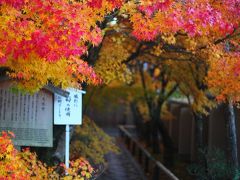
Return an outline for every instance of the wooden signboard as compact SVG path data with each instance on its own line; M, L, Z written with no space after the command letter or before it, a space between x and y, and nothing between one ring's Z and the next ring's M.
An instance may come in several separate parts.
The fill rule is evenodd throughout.
M55 93L54 96L54 124L57 125L66 125L66 129L65 152L65 162L66 168L69 168L69 159L70 131L70 125L81 125L82 123L82 94L84 94L87 92L72 88L68 88L67 91L70 94L66 97L62 97L64 96Z
M16 136L13 140L14 144L20 146L31 146L52 147L53 137L53 94L46 90L42 90L37 93L32 95L28 94L24 94L20 92L13 92L11 89L11 84L8 80L0 83L0 131L12 131Z
M85 94L85 91L80 90L72 88L68 88L67 91L69 92L69 96L68 97L64 97L58 94L55 94L54 97L54 124L57 125L81 125L82 123L82 95Z

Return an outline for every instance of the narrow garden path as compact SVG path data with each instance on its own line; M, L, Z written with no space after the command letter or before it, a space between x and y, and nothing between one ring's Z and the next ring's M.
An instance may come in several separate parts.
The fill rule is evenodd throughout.
M106 157L106 158L108 162L108 166L104 173L97 179L102 180L146 180L141 168L134 159L121 141L119 137L119 132L117 128L112 128L110 129L104 129L109 135L115 138L116 138L117 144L119 147L121 152L119 154L109 153Z

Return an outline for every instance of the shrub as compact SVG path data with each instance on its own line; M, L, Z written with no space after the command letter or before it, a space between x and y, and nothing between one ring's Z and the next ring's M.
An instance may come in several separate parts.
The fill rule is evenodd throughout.
M78 158L75 160L70 162L70 168L66 169L62 164L58 166L52 167L47 167L45 164L38 160L36 154L29 151L29 149L26 149L22 152L15 149L11 139L14 137L14 134L10 132L2 132L0 138L0 179L4 179L8 180L13 179L26 180L39 179L43 180L44 179L76 179L83 180L88 179L92 176L93 170L90 164L86 160L82 158ZM65 172L69 172L66 177Z
M232 165L227 159L225 155L224 151L218 148L203 148L205 149L201 149L199 153L200 157L200 162L202 163L196 164L192 164L188 169L189 173L195 176L199 179L201 180L216 179L223 180L228 179L232 179L233 176L237 179L239 179L240 175L238 172L240 172L239 169L236 175L236 169L232 166ZM237 174L238 177L236 177Z
M113 139L109 136L101 129L89 118L85 116L83 121L84 121L83 125L79 126L76 127L71 143L70 150L72 159L80 154L87 159L91 159L94 163L98 164L99 163L105 163L104 156L105 155L110 152L115 152L117 153L119 151L117 146L114 144Z

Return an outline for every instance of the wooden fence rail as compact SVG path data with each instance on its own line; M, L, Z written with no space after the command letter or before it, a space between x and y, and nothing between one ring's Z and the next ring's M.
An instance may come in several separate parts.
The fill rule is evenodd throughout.
M120 125L119 128L121 136L124 140L128 148L134 157L136 157L136 158L143 168L145 173L150 179L155 180L161 180L159 179L166 180L179 180L174 174L161 163L158 161L145 149L143 147L139 142L135 140L125 127Z

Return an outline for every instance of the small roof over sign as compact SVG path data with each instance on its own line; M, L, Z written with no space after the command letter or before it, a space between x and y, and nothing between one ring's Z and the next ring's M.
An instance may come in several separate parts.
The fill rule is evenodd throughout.
M49 83L43 87L45 89L49 91L54 94L55 93L64 97L68 97L69 96L69 92L53 85L54 84ZM6 81L10 81L11 80L8 76L4 75L0 75L0 82Z
M67 91L53 85L54 84L49 83L43 87L45 88L43 89L46 89L53 93L55 93L64 97L68 97L70 93Z

